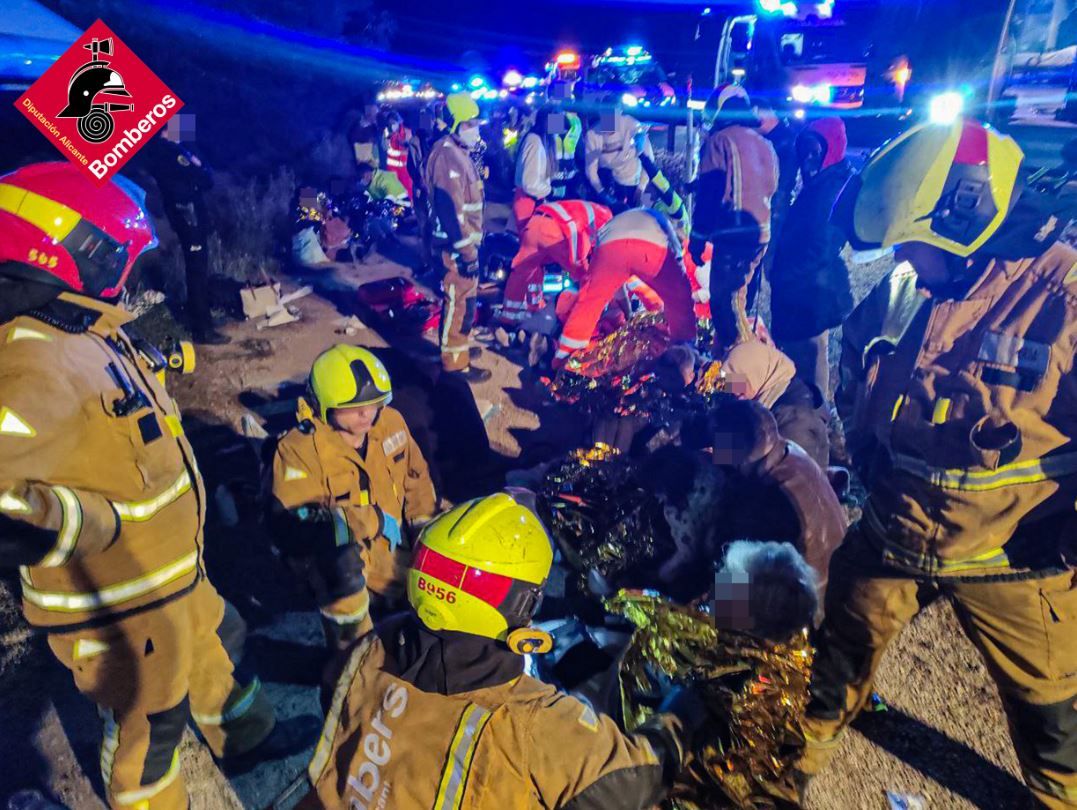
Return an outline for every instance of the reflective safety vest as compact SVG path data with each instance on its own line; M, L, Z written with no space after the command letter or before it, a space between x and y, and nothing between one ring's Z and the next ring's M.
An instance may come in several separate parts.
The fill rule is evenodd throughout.
M916 273L907 265L900 265L870 293L844 324L840 387L836 399L846 427L850 451L869 484L864 524L892 564L920 574L976 576L1019 570L1047 570L1059 564L1059 537L1077 532L1077 381L1074 377L1074 347L1077 343L1077 250L1056 242L1037 259L977 261L982 276L961 299L932 298L917 288Z
M612 218L612 211L607 207L586 201L576 200L565 200L543 204L536 208L535 215L544 215L556 221L569 245L570 273L574 275L587 266L598 230L606 225Z
M176 405L122 327L133 317L118 307L66 292L43 319L24 314L0 326L0 508L15 543L50 538L51 548L40 559L21 569L23 605L28 622L49 629L68 628L146 608L193 588L201 574L202 531L206 499L202 481ZM28 530L23 541L17 527L22 521Z
M403 127L391 134L387 144L385 164L387 168L391 170L406 169L408 156L407 141L411 134Z

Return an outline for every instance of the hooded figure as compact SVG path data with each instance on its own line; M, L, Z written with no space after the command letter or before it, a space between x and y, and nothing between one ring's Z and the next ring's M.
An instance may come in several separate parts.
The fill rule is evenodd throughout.
M831 211L838 196L855 171L846 157L846 132L841 118L830 117L813 120L797 137L797 153L804 186L791 208L778 244L770 278L772 290L772 334L781 348L796 364L798 376L817 387L824 398L829 399L829 367L827 361L828 331L840 325L853 307L848 268L840 255L846 241L845 233L830 221Z

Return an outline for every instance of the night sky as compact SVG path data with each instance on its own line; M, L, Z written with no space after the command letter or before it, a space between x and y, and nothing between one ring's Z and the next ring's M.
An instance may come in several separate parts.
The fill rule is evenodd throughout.
M429 0L401 0L383 5L397 17L400 26L393 48L413 54L432 55L451 61L464 58L465 51L476 50L496 68L511 65L537 71L560 45L574 45L586 51L598 51L610 46L628 42L645 45L671 68L692 42L700 11L711 4L717 13L722 4L664 2L657 0L648 3L583 0L576 2L523 2L508 0L446 3L439 7Z

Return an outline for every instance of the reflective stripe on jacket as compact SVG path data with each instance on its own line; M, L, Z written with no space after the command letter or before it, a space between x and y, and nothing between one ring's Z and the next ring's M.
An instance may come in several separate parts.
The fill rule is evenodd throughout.
M572 272L579 272L586 269L598 230L605 226L612 218L612 213L608 207L585 201L575 200L566 200L539 206L536 210L536 214L548 216L557 222L568 244L571 265L568 269Z
M981 276L962 299L931 298L916 289L916 275L907 265L899 266L857 307L844 326L841 386L837 399L848 428L850 450L870 485L865 523L893 563L922 573L971 575L1050 568L1058 562L1059 535L1077 531L1077 443L1077 383L1073 368L1077 329L1077 251L1057 242L1035 260L980 262Z
M52 628L72 627L104 616L117 617L191 589L200 576L205 493L191 447L184 436L177 406L123 331L132 316L123 309L67 292L45 309L62 317L22 315L0 325L0 517L10 541L52 544L42 555L26 547L21 572L24 612L31 625Z
M424 176L431 198L435 222L434 242L443 249L458 253L465 262L478 261L478 247L483 239L484 215L484 196L483 183L468 153L452 135L446 135L436 142L430 151Z
M778 159L771 143L753 129L735 125L726 127L710 134L703 143L699 169L699 189L693 214L692 237L715 243L717 250L730 241L764 245L770 242L771 200L778 186Z
M506 808L594 808L598 810L642 810L658 803L665 793L664 780L678 770L679 762L663 762L648 733L623 734L609 717L597 713L588 705L524 674L504 684L448 695L423 691L398 675L382 641L372 632L352 651L336 689L320 740L307 770L316 793L307 804L326 808L357 807L434 808L438 810L502 810ZM655 725L667 739L683 742L683 726L669 715L660 715ZM661 755L681 759L684 744Z

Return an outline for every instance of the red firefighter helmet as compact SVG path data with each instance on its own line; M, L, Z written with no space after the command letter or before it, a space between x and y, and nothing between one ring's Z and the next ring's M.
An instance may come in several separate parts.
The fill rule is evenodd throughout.
M64 162L30 164L0 178L0 264L14 263L3 269L5 273L54 284L95 297L112 298L119 295L134 263L142 253L156 246L157 240L153 225L144 208L144 191L122 175L99 186L72 164Z

